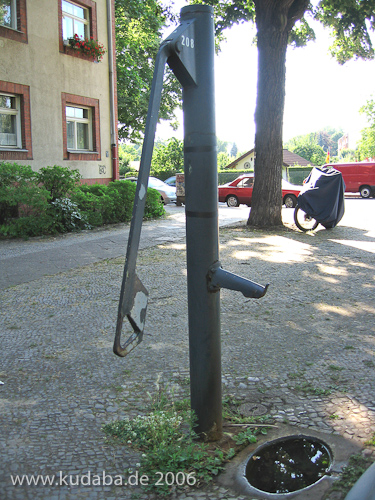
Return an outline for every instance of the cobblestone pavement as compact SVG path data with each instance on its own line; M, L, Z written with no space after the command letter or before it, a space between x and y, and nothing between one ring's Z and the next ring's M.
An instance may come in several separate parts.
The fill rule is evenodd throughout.
M158 379L182 398L188 395L189 373L185 249L183 237L140 250L137 271L150 294L144 341L127 357L121 360L112 354L112 345L124 259L115 257L0 290L0 339L1 343L0 388L0 500L147 499L149 495L134 486L74 485L76 480L89 474L115 477L136 466L139 456L130 447L109 445L101 429L104 423L145 412ZM251 231L241 225L220 230L221 260L225 269L262 283L271 282L267 295L259 300L250 300L235 292L223 290L221 296L223 394L241 399L249 407L264 409L279 427L287 424L300 429L339 435L351 443L359 443L365 455L374 456L374 448L365 444L375 433L375 300L375 228L373 217L362 218L356 227L348 215L333 231L320 230L312 234L303 234L290 227L277 232ZM236 499L250 498L215 480L208 487L179 494L181 500ZM50 486L12 486L16 476L55 476ZM373 211L375 200L366 200L368 206Z

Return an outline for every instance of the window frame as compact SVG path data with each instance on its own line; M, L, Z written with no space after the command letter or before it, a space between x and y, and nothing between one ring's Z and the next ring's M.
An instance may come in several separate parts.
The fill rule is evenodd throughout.
M27 21L26 0L13 0L16 7L15 9L16 13L16 21L14 27L8 27L4 25L0 25L0 37L8 38L16 41L24 43L28 43L27 25Z
M97 9L96 2L92 0L67 0L69 2L85 9L88 11L88 38L92 37L94 39L98 39L97 32ZM94 62L93 58L88 55L81 52L72 48L64 42L63 35L63 19L62 0L58 0L59 34L59 48L60 52L71 56L89 61Z
M100 127L99 104L99 100L91 98L64 93L62 93L62 118L63 140L63 160L70 160L95 161L101 160ZM68 148L67 127L66 107L80 108L89 110L91 127L89 123L89 142L90 150L75 150Z
M0 26L2 26L6 28L15 29L17 29L17 5L16 0L10 0L10 4L11 14L12 25L10 26L0 23Z
M22 148L21 122L21 115L20 96L18 95L0 92L0 97L3 96L13 98L15 99L15 108L2 108L0 105L0 114L5 115L16 116L16 129L15 133L16 137L16 146L8 145L3 145L2 146L0 142L0 148L5 149L17 150Z
M84 28L84 38L90 37L90 13L88 8L70 0L61 0L70 4L81 8L85 11L86 15L83 19L78 17L73 14L69 14L62 9L62 21L64 26L64 17L72 19L73 23L77 22L83 24ZM62 29L64 43L69 39L64 37L64 29ZM77 31L73 30L73 36Z
M17 125L17 147L4 146L0 146L0 160L8 161L9 160L33 160L31 125L30 100L30 87L25 85L17 84L10 82L0 81L0 93L3 95L7 95L17 97L19 109L19 119Z
M93 152L93 143L92 136L93 138L92 127L93 126L92 119L92 108L88 107L80 106L66 105L66 111L68 107L87 111L87 118L83 117L83 118L74 117L66 115L66 123L70 122L74 123L74 148L69 148L68 143L68 135L67 138L67 148L68 152L78 153L85 152ZM78 134L77 125L79 124L88 125L88 148L81 149L77 147L78 145Z

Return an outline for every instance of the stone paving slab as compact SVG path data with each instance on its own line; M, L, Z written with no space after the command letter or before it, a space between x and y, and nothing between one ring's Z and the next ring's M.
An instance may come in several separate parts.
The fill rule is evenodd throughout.
M107 259L125 255L130 225L126 224L116 224L93 230L67 234L54 237L40 237L27 240L0 240L0 290L15 285L31 281L40 277L51 275ZM140 249L150 247L161 241L173 241L185 237L185 220L184 207L177 207L173 205L166 205L167 218L153 221L147 221L143 222L140 244ZM221 227L237 222L246 220L248 216L248 208L230 209L220 203L219 212L219 223Z
M112 347L124 257L108 259L0 290L0 343L1 347L0 386L0 500L145 499L152 497L135 487L106 485L88 486L73 484L89 473L115 477L136 466L139 456L129 447L108 445L101 430L102 425L125 416L134 416L147 410L150 395L157 389L157 381L174 391L177 398L187 397L189 392L189 371L185 249L183 238L143 249L139 254L137 272L150 293L144 340L126 359L114 357ZM372 457L374 449L364 444L375 433L375 398L374 321L375 271L374 252L361 243L375 244L374 228L360 229L342 225L329 232L324 230L308 235L287 229L278 233L247 230L244 226L221 229L221 261L226 269L259 282L271 281L267 295L258 301L245 299L240 293L221 291L222 329L222 375L224 395L242 400L249 407L266 409L276 425L340 435ZM214 482L209 487L180 494L180 499L248 499L233 488ZM53 485L13 486L10 475L50 476Z

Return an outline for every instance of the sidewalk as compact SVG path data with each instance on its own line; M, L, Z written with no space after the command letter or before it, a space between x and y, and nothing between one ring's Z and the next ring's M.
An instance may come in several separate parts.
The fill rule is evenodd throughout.
M91 264L101 260L115 258L126 254L129 224L118 224L107 227L82 232L43 238L32 238L26 241L20 240L15 240L0 241L0 290L5 288L34 280L44 276L49 276L72 269ZM168 204L167 209L168 219L143 222L140 245L140 250L164 241L172 241L183 238L185 234L185 219L184 208ZM219 220L221 228L226 225L245 220L248 216L248 208L234 210L221 206L219 210L220 215Z
M24 282L0 289L0 343L1 347L0 384L0 500L132 500L153 498L135 486L93 485L73 485L78 478L88 474L115 476L130 468L135 470L139 457L130 447L108 445L101 430L102 424L143 413L149 406L149 394L155 394L157 382L173 391L177 398L189 397L189 368L184 224L179 230L171 218L161 222L162 236L150 234L138 256L137 272L149 293L144 341L124 359L113 356L112 349L124 260L126 238L124 228L113 228L112 232L84 233L48 240L36 240L1 246L1 273L17 269L16 278ZM289 429L308 434L317 433L331 439L342 439L348 449L374 457L374 448L365 444L375 433L375 352L374 345L375 251L374 200L357 200L340 226L331 231L321 230L311 235L285 229L278 232L250 231L244 226L227 227L220 231L220 259L224 268L260 283L272 283L266 296L258 300L247 300L239 292L221 291L222 375L224 396L241 400L248 412L269 414L280 432ZM262 498L238 490L235 481L215 480L208 487L179 495L180 500L224 500ZM11 475L34 477L48 475L52 483L45 486L13 486ZM48 253L60 267L56 274L44 258ZM38 273L30 274L34 265L32 258L40 265ZM87 260L80 264L76 255L81 253ZM339 496L327 497L323 500L342 500ZM238 217L240 212L232 209L229 213Z

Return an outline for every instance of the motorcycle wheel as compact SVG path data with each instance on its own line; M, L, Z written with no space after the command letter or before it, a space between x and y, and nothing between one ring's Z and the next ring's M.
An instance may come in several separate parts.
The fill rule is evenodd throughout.
M313 230L318 226L319 222L315 219L307 214L297 205L294 212L294 220L296 225L300 230L305 232Z

